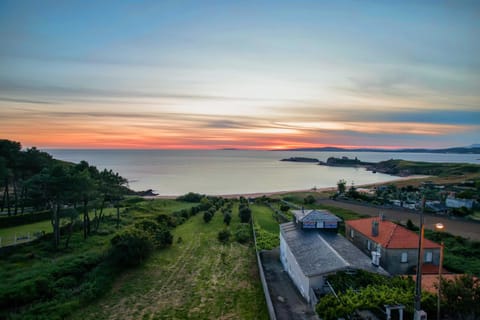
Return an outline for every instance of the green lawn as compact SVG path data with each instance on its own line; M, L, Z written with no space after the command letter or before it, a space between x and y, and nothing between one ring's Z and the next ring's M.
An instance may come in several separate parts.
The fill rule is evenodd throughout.
M13 227L8 228L0 229L1 246L5 246L14 243L15 234L17 237L26 237L29 233L32 238L35 232L40 232L51 233L53 229L50 220L45 220L47 221L43 221L30 224ZM23 242L28 240L21 240L17 242Z
M279 225L274 217L274 213L271 209L264 205L251 205L250 207L255 221L261 228L271 233L279 234Z
M217 233L224 228L223 215L218 211L208 225L203 220L203 214L196 215L174 230L174 244L170 248L158 251L143 265L122 275L114 284L112 290L105 294L103 298L75 313L73 319L209 319L268 319L266 307L256 264L254 248L250 245L244 245L234 242L223 245L217 240ZM239 222L238 215L238 206L235 205L230 228L234 229Z

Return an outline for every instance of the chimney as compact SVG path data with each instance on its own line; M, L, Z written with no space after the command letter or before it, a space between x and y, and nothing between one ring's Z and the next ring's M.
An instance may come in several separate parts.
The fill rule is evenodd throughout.
M378 236L379 232L379 222L375 220L373 221L372 222L372 230L371 235L375 237Z

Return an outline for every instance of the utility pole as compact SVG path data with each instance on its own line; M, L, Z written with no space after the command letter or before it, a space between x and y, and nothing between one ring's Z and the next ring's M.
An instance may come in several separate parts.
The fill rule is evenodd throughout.
M420 229L418 250L416 280L415 301L414 310L415 308L414 320L426 320L426 314L421 308L421 293L422 289L421 285L422 277L423 252L424 227L424 221L425 197L423 194L421 203L420 220Z

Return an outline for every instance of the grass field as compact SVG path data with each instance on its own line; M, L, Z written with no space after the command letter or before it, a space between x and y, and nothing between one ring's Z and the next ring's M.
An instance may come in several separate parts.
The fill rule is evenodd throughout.
M174 230L174 244L170 248L158 251L143 265L127 272L116 280L111 291L105 294L103 298L75 313L72 319L228 319L268 319L266 307L256 265L254 248L250 245L243 245L233 242L223 245L217 239L217 233L224 228L222 213L217 212L210 223L204 223L201 214L196 215ZM230 228L234 229L239 222L236 205Z
M271 233L278 234L279 232L279 225L274 217L274 213L271 209L266 206L262 205L251 205L252 213L253 213L254 221L263 229Z
M51 233L53 229L50 220L45 220L47 221L43 221L30 224L13 227L0 229L0 237L1 239L0 246L4 246L9 245L14 243L15 234L18 237L26 237L29 233L32 238L35 232L40 232ZM25 239L21 241L26 241Z

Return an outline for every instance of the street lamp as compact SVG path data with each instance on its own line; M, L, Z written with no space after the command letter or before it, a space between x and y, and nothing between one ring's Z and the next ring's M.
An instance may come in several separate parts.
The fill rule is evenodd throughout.
M444 243L442 239L441 244L440 252L439 269L438 292L437 293L437 320L441 319L440 311L441 295L441 289L442 271L443 265ZM440 232L444 230L445 226L441 223L436 223L435 226L436 231Z

